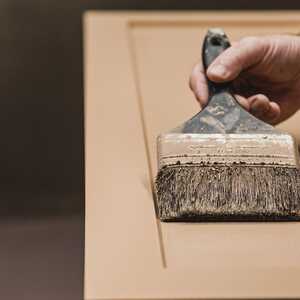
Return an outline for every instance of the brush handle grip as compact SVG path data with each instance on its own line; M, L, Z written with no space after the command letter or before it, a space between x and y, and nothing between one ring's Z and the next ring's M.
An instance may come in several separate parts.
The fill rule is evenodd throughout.
M216 83L208 80L210 94L207 106L192 118L186 122L180 127L173 132L202 134L223 134L260 133L268 133L274 131L273 127L257 119L245 110L236 100L230 91L231 82L221 83ZM210 29L205 38L203 44L202 57L205 72L209 65L225 50L230 46L229 40L225 34L221 29Z
M222 29L217 28L215 29L209 29L206 35L203 43L202 52L202 57L205 73L211 63L223 52L230 47L230 43L228 38L225 33ZM223 83L219 83L213 82L206 78L208 83L209 91L211 96L215 94L220 92L229 91L230 87L230 82Z

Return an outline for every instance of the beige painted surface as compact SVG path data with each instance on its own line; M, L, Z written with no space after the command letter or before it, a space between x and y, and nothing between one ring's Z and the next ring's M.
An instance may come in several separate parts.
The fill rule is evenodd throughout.
M169 224L157 222L151 190L151 182L156 171L155 136L177 125L197 112L197 105L188 87L188 77L193 63L199 58L201 41L208 27L219 25L224 28L232 40L245 35L296 31L300 26L300 13L294 13L175 13L104 13L88 12L84 18L85 85L86 177L86 238L85 299L166 299L211 298L300 297L300 223L235 223ZM297 116L282 127L298 133L300 116Z

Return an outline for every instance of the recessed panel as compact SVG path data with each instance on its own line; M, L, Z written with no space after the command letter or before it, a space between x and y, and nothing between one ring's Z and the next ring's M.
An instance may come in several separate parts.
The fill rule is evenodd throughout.
M208 223L194 224L160 223L156 218L151 186L156 171L155 142L156 135L177 125L197 112L197 104L188 87L188 77L193 64L199 58L202 38L209 26L222 25L232 39L254 33L291 32L300 25L300 19L296 13L259 14L253 13L150 13L103 13L89 12L85 17L84 45L85 61L85 144L86 166L86 236L85 259L85 299L180 299L294 297L300 296L299 278L300 274L299 239L300 229L298 223Z

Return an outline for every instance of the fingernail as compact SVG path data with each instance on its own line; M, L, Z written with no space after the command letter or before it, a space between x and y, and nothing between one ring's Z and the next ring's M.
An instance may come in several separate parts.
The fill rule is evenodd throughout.
M228 72L227 72L226 68L222 65L218 64L220 65L212 66L209 71L210 75L213 75L218 77L225 78Z

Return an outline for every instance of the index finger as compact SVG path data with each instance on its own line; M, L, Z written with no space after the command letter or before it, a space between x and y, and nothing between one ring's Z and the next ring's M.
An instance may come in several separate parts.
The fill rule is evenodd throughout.
M205 73L202 62L198 62L193 68L190 76L189 83L190 87L194 94L198 102L200 103L201 107L205 106L207 104L208 100L208 87L206 78Z

